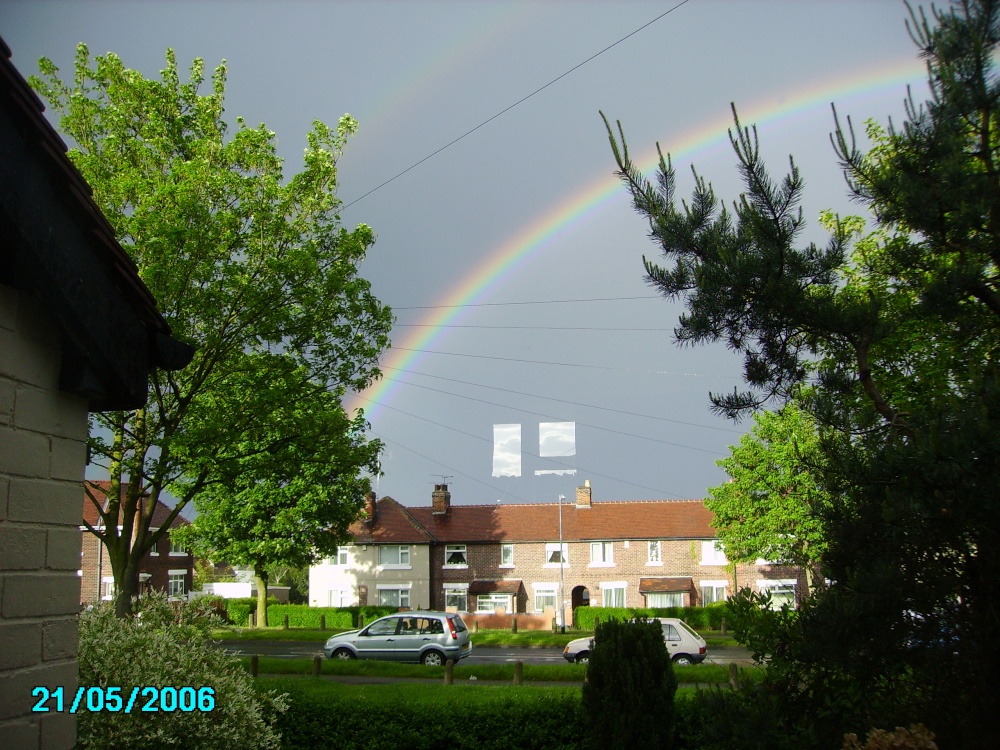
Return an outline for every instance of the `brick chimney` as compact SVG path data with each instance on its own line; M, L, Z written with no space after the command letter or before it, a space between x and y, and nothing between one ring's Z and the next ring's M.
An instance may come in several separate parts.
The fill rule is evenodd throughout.
M584 481L584 486L576 488L576 508L591 508L592 502L592 495L590 483L590 479Z
M365 496L365 504L364 508L367 517L366 520L369 524L374 524L376 512L376 497L374 492L368 492Z
M448 484L436 484L432 496L432 514L446 514L450 506L450 502L451 494L448 490Z

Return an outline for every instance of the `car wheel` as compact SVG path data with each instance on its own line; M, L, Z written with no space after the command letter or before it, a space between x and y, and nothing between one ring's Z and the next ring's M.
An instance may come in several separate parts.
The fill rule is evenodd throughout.
M421 659L421 663L426 666L441 666L445 664L445 657L440 651L434 650L429 650L422 655Z
M575 657L575 662L579 664L589 664L589 652L582 652Z
M354 654L350 650L346 648L339 648L332 653L331 658L341 660L351 660L356 658Z
M689 655L685 654L677 654L673 659L673 663L680 666L686 666L693 665L694 662Z

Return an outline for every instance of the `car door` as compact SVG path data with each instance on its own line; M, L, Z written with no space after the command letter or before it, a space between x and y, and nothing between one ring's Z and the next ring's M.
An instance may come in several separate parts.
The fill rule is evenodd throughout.
M394 660L415 662L419 660L421 648L428 643L429 639L426 634L428 617L404 616L399 618L400 623L394 644Z
M663 630L664 638L669 655L672 659L679 651L681 646L682 640L681 634L675 626L665 622L662 626Z
M386 660L392 659L395 654L396 635L401 619L395 615L377 620L360 632L355 642L358 653L358 657L363 659Z

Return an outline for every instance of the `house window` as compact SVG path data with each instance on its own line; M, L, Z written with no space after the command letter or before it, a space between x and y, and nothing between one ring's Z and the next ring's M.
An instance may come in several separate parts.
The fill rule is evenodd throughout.
M350 606L348 592L343 590L330 590L329 592L328 606L337 608Z
M653 608L684 607L684 597L683 592L653 592L646 594L647 606Z
M403 588L380 588L378 590L379 604L382 606L390 606L400 608L409 608L410 604L410 591L409 587Z
M466 545L446 545L445 552L445 559L444 568L468 568L467 548Z
M647 565L662 565L660 541L648 541L648 552Z
M159 556L158 548L159 540L151 546L148 554L151 556Z
M106 601L113 599L115 591L114 582L114 577L103 577L101 584L101 599Z
M534 588L535 592L535 611L541 613L548 607L555 609L557 606L557 586L554 584L535 584Z
M514 567L514 544L510 543L505 543L501 545L501 560L500 567Z
M761 593L768 592L771 596L770 609L778 610L784 605L794 609L796 605L796 581L793 579L780 579L778 580L757 580L758 588Z
M702 549L702 554L701 565L723 566L728 565L728 561L724 553L721 543L716 540L710 541L702 541L701 545Z
M410 550L408 545L381 545L379 548L379 564L383 566L410 567Z
M337 554L335 560L336 560L335 564L339 566L347 566L349 563L349 559L348 550L345 548L338 548Z
M170 545L170 550L169 554L173 556L183 556L187 554L187 553L182 543L176 542L171 538Z
M602 597L602 606L607 607L625 607L625 590L626 586L625 582L614 582L612 583L601 583Z
M445 609L454 608L459 612L468 612L467 584L462 586L452 585L446 585L444 589Z
M613 542L590 542L590 567L605 566L613 566Z
M718 602L724 602L727 598L726 591L728 582L723 580L717 581L701 581L702 599L702 604L705 605Z
M511 604L512 596L508 594L482 594L477 596L477 612L482 613L493 613L496 608L503 608L508 614L512 612Z
M563 543L560 551L560 543L546 543L546 566L554 566L559 567L562 562L566 568L569 566L568 553L568 545Z
M180 597L185 595L186 571L177 571L171 570L169 573L167 594L171 597Z

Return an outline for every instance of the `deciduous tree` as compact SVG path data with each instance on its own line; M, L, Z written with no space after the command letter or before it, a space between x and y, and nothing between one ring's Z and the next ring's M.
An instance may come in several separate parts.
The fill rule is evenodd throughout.
M139 563L179 512L197 499L219 498L260 485L288 487L279 477L321 477L336 492L323 491L324 502L338 505L337 517L350 515L362 505L364 471L374 471L378 444L363 438L363 415L344 415L340 400L348 389L363 389L378 376L377 360L387 344L392 313L373 296L357 268L375 237L365 224L348 231L339 222L336 161L357 123L345 114L334 128L316 121L308 134L302 170L286 180L274 135L263 124L253 128L238 117L232 133L223 118L227 65L216 67L206 94L203 62L196 58L184 83L171 50L159 80L147 79L111 53L92 59L86 46L79 45L72 81L64 82L52 62L44 58L32 84L60 117L60 128L72 141L70 156L85 178L178 338L196 346L195 358L184 371L152 374L148 402L141 410L94 415L90 443L93 458L109 470L111 485L99 535L108 550L115 579L117 613L128 614L137 591ZM179 501L160 529L149 528L156 503L167 490ZM298 403L317 410L303 425ZM331 430L319 436L320 423Z

